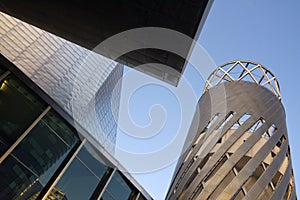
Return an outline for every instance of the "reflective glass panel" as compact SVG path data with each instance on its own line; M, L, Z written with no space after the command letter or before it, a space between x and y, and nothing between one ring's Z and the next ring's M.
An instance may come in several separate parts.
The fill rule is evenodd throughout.
M0 199L6 200L11 199L28 199L43 187L39 181L38 176L37 176L29 170L26 166L13 156L9 155L0 166L0 175L1 179L0 184ZM21 195L26 192L27 190L27 194ZM23 198L20 197L22 196Z
M5 71L5 69L1 67L3 66L0 65L0 77Z
M125 177L124 178L118 170L117 172L115 172L104 193L103 194L101 199L106 200L125 199L131 199L131 195L132 196L134 191L133 189L134 187L127 181Z
M20 81L10 74L9 76L0 82L0 139L0 155L2 155L19 137L30 125L43 111L46 107L46 104L29 89L23 85Z
M72 162L62 177L54 188L62 193L66 199L79 200L85 199L89 199L104 175L108 168L103 162L93 151L89 145L85 145L80 151L76 157Z
M59 115L53 110L51 110L42 118L41 123L48 127L46 128L53 133L58 137L68 146L72 146L78 141L79 137L78 137L76 129L74 128Z
M139 200L147 200L146 196L145 198L140 192L140 195L138 199Z
M5 191L4 195L12 196L12 199L18 197L18 199L34 199L49 180L61 163L71 149L79 139L75 131L66 124L58 115L55 111L49 111L44 117L30 132L13 151L10 156L14 159L15 164L18 168L14 169L4 163L11 162L6 160L9 158L5 159L3 164L0 165L1 169L1 183L7 183L11 187L5 188L8 186L2 185L0 187L0 195ZM2 171L11 174L8 176L3 176Z

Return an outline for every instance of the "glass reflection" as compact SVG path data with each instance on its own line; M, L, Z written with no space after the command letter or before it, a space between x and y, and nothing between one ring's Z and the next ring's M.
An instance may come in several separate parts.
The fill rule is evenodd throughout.
M133 199L134 193L135 192L134 188L128 180L118 171L116 172L115 172L113 176L101 198L103 200L107 200L126 199Z
M46 104L42 100L32 93L32 91L26 87L17 79L14 76L10 75L0 82L0 134L0 155L3 155L4 153L19 137L30 125L42 112L46 108Z
M75 200L89 199L100 182L107 170L109 169L104 163L94 152L94 151L89 144L86 144L80 151L76 157L72 162L62 177L54 188L62 192L65 196L65 198Z
M0 199L5 199L8 197L13 197L7 199L34 199L49 180L67 154L79 139L75 131L66 124L58 115L55 111L49 111L44 117L30 132L14 150L8 158L7 157L0 166L0 175L1 179L0 192Z
M139 200L147 200L146 197L144 197L140 192L140 195L138 199Z
M38 177L27 169L22 163L17 160L12 156L8 156L0 166L0 175L1 179L0 184L0 199L6 200L13 199L17 199L21 195L23 191L28 191L28 194L32 192L30 188L34 189L33 194L36 190L40 190L42 187L38 180Z
M0 66L0 77L3 73L4 75L5 70Z

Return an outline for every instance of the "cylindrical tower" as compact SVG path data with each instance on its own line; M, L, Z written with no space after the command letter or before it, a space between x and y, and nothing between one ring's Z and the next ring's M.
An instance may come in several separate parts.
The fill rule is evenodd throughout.
M185 200L192 199L246 199L250 200L257 199L296 199L296 194L285 119L285 112L282 104L279 86L275 76L264 66L250 61L233 61L225 64L217 68L207 80L203 94L198 104L200 111L199 123L195 123L195 118L189 133L190 143L180 160L167 195L167 199L181 199Z

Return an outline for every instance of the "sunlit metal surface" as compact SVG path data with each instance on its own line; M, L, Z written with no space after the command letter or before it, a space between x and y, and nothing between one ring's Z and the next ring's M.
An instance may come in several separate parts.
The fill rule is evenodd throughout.
M181 200L194 199L216 199L220 200L239 199L296 199L296 192L285 119L286 119L284 108L280 100L279 86L273 90L261 86L263 82L252 74L250 78L246 79L244 77L251 74L255 69L262 70L262 78L268 84L272 81L277 81L270 71L252 62L234 61L217 68L209 78L204 93L199 102L200 118L194 117L199 122L192 124L189 134L193 138L180 159L166 199L177 199ZM242 72L232 73L236 65L242 65ZM269 79L265 79L268 73L272 75ZM224 66L229 67L224 70Z
M10 16L0 12L0 53L16 66L36 84L52 98L65 110L72 116L74 116L74 108L79 112L94 109L96 102L91 102L103 84L109 76L117 64L117 63L96 53L61 38ZM104 133L104 130L99 129L99 125L96 116L90 115L85 115L84 118L75 117L79 124L95 137L99 141L103 144L107 144L107 147L112 153L115 145L110 142L106 142L107 138L115 143L116 131L113 132L114 136ZM118 70L118 76L115 83L122 77L122 70ZM74 106L74 101L81 105L85 105L84 110L83 107ZM100 123L100 128L106 126ZM111 123L109 122L103 121L101 123ZM93 83L93 87L89 86Z

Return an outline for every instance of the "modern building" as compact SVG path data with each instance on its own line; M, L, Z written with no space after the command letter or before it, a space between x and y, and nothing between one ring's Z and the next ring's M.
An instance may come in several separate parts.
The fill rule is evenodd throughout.
M201 31L212 4L213 0L130 0L118 0L86 1L75 1L71 2L63 1L44 0L40 2L29 0L25 1L17 0L0 0L0 11L26 22L53 34L61 37L78 45L86 48L92 50L105 40L124 31L146 27L159 27L180 32L193 39L197 39ZM183 56L183 58L167 50L155 48L148 48L138 49L128 52L117 59L117 61L131 67L135 67L147 63L158 63L167 65L174 69L177 73L163 69L154 64L145 68L137 68L148 74L156 77L171 84L176 85L180 79L180 75L184 70L190 52L193 47L192 41L187 40L180 43ZM121 45L111 46L99 52L102 55L109 58L120 50ZM176 43L178 38L169 35L168 37ZM137 41L133 40L128 44L134 46ZM123 38L124 41L129 38Z
M189 132L189 136L185 144L185 149L179 161L166 199L225 199L297 199L287 132L285 112L281 100L279 85L276 78L269 69L257 63L249 61L233 61L218 67L207 80L203 94L198 104L200 115L195 117Z
M171 66L177 73L172 73L154 65L141 70L176 86L193 46L192 42L182 43L182 49L185 49L183 58L170 52L161 49L149 48L132 51L118 58L118 63L108 58L113 52L118 51L118 47L99 52L91 51L101 42L114 35L126 30L145 27L159 27L178 31L194 39L198 37L213 0L193 1L179 0L157 1L101 1L101 5L96 1L75 1L71 3L60 1L45 1L41 2L31 1L12 1L0 0L0 9L0 131L0 199L151 199L150 195L143 189L113 156L116 139L116 132L121 85L119 81L123 72L123 64L134 67L147 63L157 63Z
M118 122L118 115L120 103L121 89L122 84L123 66L119 64L115 66L115 67L108 76L99 89L96 93L95 98L95 106L92 108L95 110L96 116L97 121L105 137L104 141L105 141L104 145L107 151L108 151L114 155L115 145L116 145Z
M117 117L113 113L118 113L121 84L118 83L123 73L123 66L86 49L0 12L0 33L1 37L0 48L0 132L0 199L141 199L152 199L149 195L133 178L112 155L115 147L117 126ZM92 79L81 72L86 72L97 69L99 74L97 81ZM95 87L85 87L87 81L95 83ZM84 115L75 115L80 112ZM116 95L112 95L115 91Z
M117 116L113 121L111 108L118 109L120 100L119 96L115 95L116 100L110 99L114 88L116 93L120 93L121 88L121 84L116 84L121 80L123 73L123 66L102 56L52 34L3 13L0 13L0 20L1 24L0 31L1 40L0 45L0 53L16 66L39 87L44 91L64 110L71 116L76 119L77 124L84 127L94 137L101 142L110 153L113 155L116 138L116 130L111 129L116 126ZM93 115L106 116L101 118ZM93 75L97 75L97 80Z
M51 98L11 62L1 55L0 60L0 122L0 154L0 199L6 200L13 199L152 199L149 195L126 171L111 155L101 144L99 141L87 134L85 129L77 126L74 129L74 122L68 114L59 109L58 103Z

